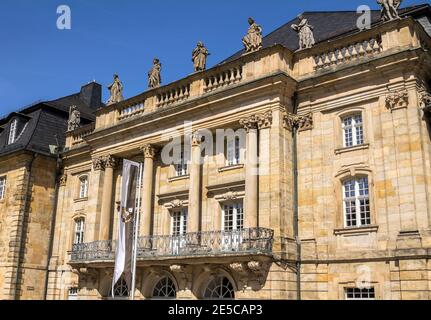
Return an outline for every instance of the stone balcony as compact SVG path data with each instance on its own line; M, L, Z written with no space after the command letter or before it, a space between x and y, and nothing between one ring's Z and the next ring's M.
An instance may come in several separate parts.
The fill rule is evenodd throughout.
M177 237L171 236L161 236L139 237L138 242L138 252L137 256L138 262L150 262L153 264L158 261L175 260L186 260L200 258L214 258L246 256L271 256L273 250L274 234L273 230L262 228L251 228L228 232L220 231L215 231L192 233ZM116 241L108 240L73 245L71 256L70 265L101 267L112 265L115 259Z

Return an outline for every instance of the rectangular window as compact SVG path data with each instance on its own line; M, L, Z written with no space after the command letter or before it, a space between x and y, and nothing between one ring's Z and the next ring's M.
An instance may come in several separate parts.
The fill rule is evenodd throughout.
M372 288L362 288L364 289L356 288L345 288L345 296L346 300L375 300L375 290L372 286Z
M227 166L231 166L240 164L241 160L240 159L240 152L241 148L240 143L240 138L236 136L235 138L227 140L226 151Z
M224 205L223 210L223 231L233 231L242 230L244 227L244 217L243 204L241 203L235 203L233 204L228 204Z
M344 147L350 147L363 144L364 142L363 128L363 124L362 115L356 115L354 116L350 116L343 119L343 126L342 124L343 129L344 135L343 134Z
M12 121L10 125L9 136L8 143L9 145L14 143L16 141L17 129L18 122L16 119Z
M78 295L79 289L76 287L71 287L73 288L69 288L68 293L68 300L76 300L78 299Z
M348 180L343 183L343 195L344 207L345 223L345 227L357 227L369 225L371 224L370 204L369 193L368 178L364 178Z
M84 176L79 179L80 183L79 196L80 199L87 198L88 196L88 176Z
M84 236L85 220L82 218L75 220L75 233L74 244L82 244L84 241Z
M5 198L6 188L6 177L0 177L0 200L3 200Z
M176 176L179 177L186 176L188 173L188 168L187 161L185 158L185 154L183 150L181 153L181 157L179 163L176 163L175 166Z
M185 235L187 232L187 210L183 209L185 210L174 211L172 214L172 223L171 232L172 236L177 237Z

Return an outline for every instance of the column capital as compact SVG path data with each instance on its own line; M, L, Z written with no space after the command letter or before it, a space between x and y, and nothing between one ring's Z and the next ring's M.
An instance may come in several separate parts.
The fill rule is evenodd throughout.
M101 171L105 169L105 162L103 157L95 157L97 158L93 158L92 162L93 164L93 169L96 171Z
M248 132L253 129L258 129L258 124L259 120L257 115L253 115L243 118L241 118L239 122L245 129Z
M63 173L59 178L59 185L63 187L66 186L67 182L67 174L65 174Z
M157 148L150 144L144 144L140 149L143 153L144 154L144 158L150 158L154 160L155 157L157 152Z
M104 160L105 169L108 168L115 168L115 167L117 164L117 159L111 155L109 155L105 157Z
M258 121L258 127L260 130L263 129L270 128L272 125L273 119L272 110L271 112L270 110L263 113L257 115Z
M191 143L192 147L195 147L200 146L200 145L202 141L202 135L200 135L199 131L194 131L191 136Z
M286 128L292 132L293 128L297 128L301 131L308 130L312 129L313 125L313 120L312 113L303 116L289 113L284 116L284 122L285 128Z

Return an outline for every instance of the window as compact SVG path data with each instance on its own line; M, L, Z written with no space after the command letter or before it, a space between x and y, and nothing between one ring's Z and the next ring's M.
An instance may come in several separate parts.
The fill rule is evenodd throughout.
M345 291L345 298L348 300L375 300L375 290L372 286L372 288L362 288L364 289L356 288L346 288Z
M118 282L114 285L114 297L119 299L126 298L129 296L129 290L125 278L124 280L124 276L122 276ZM111 288L110 296L112 296L112 290Z
M232 204L225 204L223 208L223 231L233 231L242 230L244 226L244 219L243 204L241 203L236 203Z
M342 122L343 122L342 126L344 134L343 137L344 147L350 147L363 144L364 142L363 128L363 124L362 115L360 114L343 118Z
M78 300L78 295L79 289L76 287L71 287L70 289L69 287L68 294L68 300Z
M164 277L157 283L153 291L153 298L160 299L176 299L176 293L177 291L174 282L168 277Z
M240 152L241 148L240 143L240 138L236 136L234 139L228 139L227 142L226 150L227 150L226 156L227 162L227 166L231 166L240 164L241 160L240 159Z
M87 198L88 196L88 176L83 176L79 178L79 198L82 199Z
M12 121L10 125L9 136L8 143L9 145L14 143L16 141L17 133L18 120L16 119Z
M84 218L80 218L76 220L75 221L75 231L74 244L82 244L84 241L84 234L85 222Z
M235 295L234 288L232 284L228 278L222 276L218 276L209 282L209 283L205 291L204 297L205 299L220 300L230 300L235 299Z
M172 228L171 232L172 236L176 237L185 235L187 232L187 210L179 210L181 211L176 211L172 213Z
M348 180L343 183L344 214L345 216L345 227L357 227L369 225L371 224L370 204L369 195L369 191L368 178L364 177L359 179L354 179Z
M0 200L3 200L5 198L6 186L6 177L0 177Z
M188 169L187 160L186 162L184 151L181 152L181 157L179 160L175 165L176 176L179 177L186 176L188 173Z

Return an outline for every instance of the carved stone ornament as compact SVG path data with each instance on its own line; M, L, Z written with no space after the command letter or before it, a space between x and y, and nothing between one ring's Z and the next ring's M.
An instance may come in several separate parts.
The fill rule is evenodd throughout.
M107 100L107 105L115 104L124 100L123 93L123 85L120 80L118 75L116 73L112 84L108 86L108 90L110 91L110 97L108 101Z
M245 129L248 132L253 129L263 129L271 127L273 119L272 112L270 111L266 111L266 112L253 115L240 119L240 123Z
M420 108L423 112L425 117L429 120L431 120L431 94L424 88L419 94L420 104Z
M313 127L313 118L311 113L305 116L288 113L284 118L285 126L288 130L292 131L295 127L296 128L300 131L311 130Z
M60 186L66 186L67 182L67 176L68 175L64 174L60 176L59 181Z
M105 170L105 162L103 157L98 157L93 159L93 167L95 171Z
M253 18L249 18L248 20L249 26L249 28L247 34L243 39L242 41L244 45L246 52L253 52L261 49L262 47L262 43L263 37L262 32L262 28L260 25L256 24Z
M230 191L228 192L223 195L223 199L227 201L232 200L234 200L238 198L238 193L236 192Z
M177 199L173 200L170 204L170 207L173 208L179 208L184 206L184 202L183 201L179 199Z
M154 159L156 155L156 148L151 145L147 144L140 148L143 153L145 158L150 158Z
M199 146L201 144L202 140L202 135L198 132L200 131L194 131L191 136L191 145L194 146Z
M159 60L158 58L154 58L153 62L153 66L151 69L148 73L148 87L151 88L155 88L160 87L162 81L161 78L161 73L162 65Z
M406 108L408 106L409 96L407 90L404 89L399 91L389 93L386 98L386 107L391 111L402 108Z
M105 166L105 168L115 168L116 164L117 164L117 160L113 156L109 155L104 158Z
M175 273L181 273L185 271L185 266L181 265L171 265L170 268L171 271Z
M293 30L297 32L299 37L299 48L300 50L308 48L310 48L315 44L315 40L313 32L314 27L313 26L309 24L308 19L307 19L302 15L298 17L300 21L299 24L294 24L291 26Z
M243 273L247 271L245 266L244 263L231 263L229 266L231 270L233 270L235 272L239 273Z
M263 267L263 266L262 262L254 261L249 261L247 265L250 270L255 273L258 273L262 271Z

